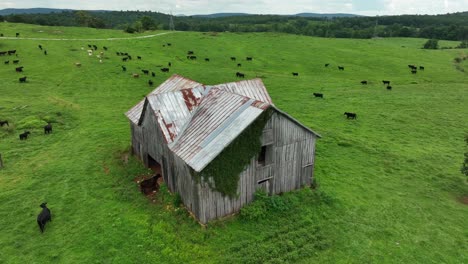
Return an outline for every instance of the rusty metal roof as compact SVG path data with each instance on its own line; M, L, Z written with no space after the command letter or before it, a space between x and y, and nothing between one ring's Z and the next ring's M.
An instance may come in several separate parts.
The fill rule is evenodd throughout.
M177 91L181 90L194 88L199 86L203 86L202 84L181 76L176 74L175 74L161 84L154 90L148 94L148 96L161 93ZM135 124L137 124L141 116L145 100L144 98L136 105L129 110L126 114L130 121L131 121Z
M171 143L180 133L184 127L192 117L192 112L196 110L201 101L202 98L205 94L206 88L203 86L198 86L197 88L180 90L169 92L154 94L147 97L147 99L153 111L156 115L159 125L167 143Z
M145 100L140 102L126 113L127 117L134 123L139 125L149 108L155 114L159 126L166 139L169 149L181 158L196 171L200 172L227 146L264 111L271 106L275 110L284 115L317 136L317 134L274 106L268 93L263 83L260 79L247 80L210 86L206 86L178 75L174 75L166 81L148 95Z
M169 144L170 149L196 171L201 171L210 162L264 111L271 105L252 98L232 93L218 88L212 88L203 100L194 114L184 133L179 136L173 144Z
M237 82L226 83L213 86L213 88L218 88L234 93L258 100L266 103L273 104L273 103L261 79L257 78L256 79L239 81Z

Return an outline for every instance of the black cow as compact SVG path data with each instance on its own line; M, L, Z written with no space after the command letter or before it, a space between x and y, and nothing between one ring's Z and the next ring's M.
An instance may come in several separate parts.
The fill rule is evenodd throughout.
M44 55L47 55L48 54L46 49L45 51L44 49Z
M417 73L417 69L412 69L411 72L412 74L416 74Z
M51 218L51 212L49 208L47 208L46 203L42 203L39 207L43 208L37 218L37 222L42 234L44 231L45 225L48 221L52 221Z
M231 60L234 61L236 60L236 57L231 57Z
M242 66L240 62L239 64L238 62L237 67L241 67Z
M300 74L297 72L292 72L293 77L294 76L298 76Z
M366 85L369 83L365 80L364 80L362 81L361 82L362 85Z
M122 54L120 52L116 52L116 55L119 56Z
M126 71L128 69L124 66L121 66L123 71Z
M408 65L408 67L412 69L416 68L416 66L414 65Z
M128 59L131 60L132 60L132 56L127 54Z
M245 74L240 72L236 72L236 77L243 78L245 78Z
M424 70L425 69L424 66L419 66L419 70Z
M93 45L94 50L97 50L98 49L96 45Z
M41 51L43 49L42 46L43 45L38 45L38 47Z
M331 64L327 63L323 66L327 67Z
M137 56L137 59L140 60L143 58L141 56Z
M15 68L16 72L22 72L24 67L25 66L22 66Z
M44 127L44 134L48 134L52 133L52 126L50 122L45 126Z
M157 77L156 76L155 72L151 72L151 76L153 77Z
M153 86L153 84L154 84L152 80L149 80L148 83L149 86Z
M390 85L390 81L386 80L382 80L382 83L385 85Z
M25 75L24 77L20 77L19 80L20 83L25 83L27 78Z
M343 71L344 70L344 66L338 66L338 69Z
M193 51L189 51L188 50L187 55L193 55L195 53Z
M16 37L19 37L20 33L16 33Z
M166 46L171 46L173 44L169 43L165 43L168 45Z
M126 62L128 59L128 57L124 57L123 56L122 61Z
M20 140L25 140L29 137L27 136L31 133L29 131L25 131L25 132L19 135Z
M142 70L142 72L146 75L150 74L149 73L149 70Z
M8 60L4 62L5 65L9 64L9 60Z
M389 85L385 88L388 90L392 90L392 86Z
M168 62L168 67L171 67L172 65L172 63L170 62Z
M346 115L347 120L348 119L355 119L357 118L357 114L355 113L350 112L346 112L343 114Z
M158 190L159 189L159 185L157 182L160 177L161 179L161 175L159 174L156 175L151 177L151 178L144 180L140 183L140 186L141 192L145 194L146 195L150 194Z
M321 93L313 93L314 97L323 98L323 94Z
M191 60L195 60L198 58L196 56L192 55L187 57Z
M0 119L0 127L2 127L6 124L8 127L9 125L9 124L7 120L6 120L1 121Z
M106 51L109 49L105 46L103 46L103 49Z
M211 60L209 58L205 58L205 61L208 62Z
M16 50L10 50L6 52L9 54L7 55L12 55L16 53Z
M160 70L163 72L169 72L169 68L161 68Z
M13 64L18 64L19 62L19 60L13 60Z
M251 57L246 57L247 62L248 61L252 61L253 58Z
M87 45L90 49L92 46L91 44L87 44Z
M0 52L0 56L3 56L7 54L9 52L5 51L1 51L3 52Z

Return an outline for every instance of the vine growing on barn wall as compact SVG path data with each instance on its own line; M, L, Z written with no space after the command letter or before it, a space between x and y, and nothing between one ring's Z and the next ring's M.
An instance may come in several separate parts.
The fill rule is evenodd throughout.
M270 118L272 114L273 110L267 109L235 139L212 161L200 172L193 171L193 174L198 181L202 178L206 182L209 184L210 188L221 193L225 196L227 195L231 198L236 197L239 178L240 175L250 163L251 159L256 156L260 152L262 145L261 140L263 129Z

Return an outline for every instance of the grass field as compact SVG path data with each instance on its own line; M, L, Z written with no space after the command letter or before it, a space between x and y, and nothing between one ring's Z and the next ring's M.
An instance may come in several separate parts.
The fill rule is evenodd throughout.
M0 120L9 119L10 127L0 127L0 150L5 166L0 172L0 263L425 263L468 263L468 206L460 201L468 195L467 181L460 172L464 149L463 135L468 132L468 70L466 62L460 64L465 72L455 69L453 59L468 54L467 49L421 50L425 39L328 39L269 33L254 34L178 32L152 38L105 41L57 41L17 39L0 39L0 51L16 49L19 56L0 57ZM176 72L206 85L235 81L237 71L245 72L247 78L261 76L275 104L324 137L317 142L316 177L320 185L317 190L305 189L282 195L288 209L270 212L265 219L247 220L237 216L213 222L202 228L184 209L173 207L174 197L163 189L154 204L142 195L133 179L148 171L133 157L127 159L130 142L130 128L124 113L153 89L146 84L150 78L157 85ZM0 23L0 32L12 37L18 31L25 38L112 38L133 36L119 31L25 25ZM42 235L35 220L42 201L47 201L54 217ZM103 63L86 53L88 43L108 47ZM156 71L157 77L131 78L132 73L141 73L141 68ZM123 64L115 51L131 53L133 60ZM42 129L47 120L53 122L54 132L46 137ZM425 69L412 76L407 64L425 65ZM191 62L185 58L187 50L194 50L199 59ZM21 142L17 136L26 129L32 131L29 139ZM19 59L25 73L16 73L12 59ZM345 120L344 111L357 112L358 120ZM171 61L171 73L161 73L158 67ZM386 91L381 80L391 80L393 91ZM313 98L312 92L323 92L324 100ZM459 43L446 41L440 45L454 47ZM27 76L27 83L18 83L18 77ZM39 43L49 52L45 56L38 47ZM336 65L343 65L346 71L338 71ZM360 80L368 80L370 85L362 86ZM231 63L230 56L236 56L239 61ZM253 61L245 61L245 56L253 56ZM161 46L169 41L172 47ZM126 64L127 72L120 70ZM300 72L297 78L291 72Z

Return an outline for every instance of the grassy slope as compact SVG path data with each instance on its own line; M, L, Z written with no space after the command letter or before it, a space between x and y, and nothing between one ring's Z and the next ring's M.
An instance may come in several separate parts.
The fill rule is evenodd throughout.
M25 74L14 73L14 65L0 64L0 119L12 120L13 126L0 128L0 150L6 166L0 173L0 249L0 262L14 263L47 262L125 263L146 262L312 262L346 263L379 262L459 263L468 261L468 208L456 199L468 193L466 182L459 172L463 150L463 135L468 129L468 75L454 69L452 59L467 50L421 50L424 39L379 39L371 40L325 39L279 34L224 34L178 33L149 39L112 41L68 41L0 40L0 50L17 49ZM254 56L253 62L241 60L243 72L249 77L262 76L275 104L324 136L317 144L316 176L321 185L319 193L305 190L284 195L294 206L286 212L273 214L263 221L242 221L236 217L210 224L206 229L201 228L180 209L174 209L169 195L162 191L157 203L151 204L139 192L132 178L147 171L132 157L126 165L121 161L129 146L130 131L123 113L150 91L146 77L135 79L129 75L142 69L152 69L158 74L153 80L157 85L175 72L206 84L235 81L236 63L230 61L229 56ZM79 28L52 28L0 23L0 31L7 36L19 31L22 37L84 37L93 38L129 36L118 31L103 31ZM42 236L39 232L35 219L42 201L48 201L54 217ZM79 48L89 43L111 48L103 64ZM128 70L125 74L120 68L121 62L114 51L124 51L144 58L126 63ZM44 120L54 120L54 134L47 136L42 134ZM186 61L186 50L194 50L200 58L209 57L211 61ZM426 71L411 76L406 64L425 65ZM28 141L18 141L18 133L31 126L32 135ZM157 72L157 65L165 65L170 60L173 64L170 75ZM346 111L358 112L358 120L349 121L341 114ZM380 82L384 79L392 80L393 92L386 91ZM311 92L324 92L325 100L311 98ZM41 43L50 53L45 57L37 47ZM17 77L28 76L28 83L20 84ZM367 87L359 84L363 78L371 82ZM336 65L345 65L345 72L338 72ZM291 71L299 71L300 77L292 77ZM82 62L81 69L74 66L74 62ZM323 63L331 63L333 67L324 68ZM444 46L458 44L444 41ZM171 41L172 47L161 47Z

